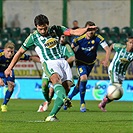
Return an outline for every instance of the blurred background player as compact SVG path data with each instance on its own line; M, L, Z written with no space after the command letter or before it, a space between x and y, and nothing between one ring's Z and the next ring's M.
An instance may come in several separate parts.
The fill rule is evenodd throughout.
M97 55L97 50L100 44L105 51L106 51L105 58L101 63L106 67L108 66L108 64L110 52L108 44L107 44L102 36L98 34L96 34L97 28L90 28L86 33L81 36L78 37L74 39L72 45L71 45L75 52L76 64L77 69L79 74L79 77L77 85L74 88L72 92L69 96L70 100L71 99L79 92L80 92L80 111L82 112L86 112L85 99L84 101L85 97L86 89L87 79L92 69L95 64ZM95 23L90 21L88 21L85 25L85 27L90 26L95 26Z
M48 18L44 15L40 14L35 17L34 22L36 29L33 33L29 35L22 45L13 58L13 59L8 67L5 71L5 73L6 77L10 75L11 77L12 68L14 67L18 60L30 47L36 45L34 46L38 49L36 51L39 57L42 64L43 70L46 75L50 80L51 81L53 86L54 86L54 92L56 93L57 97L54 104L53 108L49 114L49 116L44 120L47 121L58 121L56 115L59 111L63 104L67 106L67 107L71 107L71 102L69 98L67 98L65 89L67 90L73 83L71 70L68 63L67 62L64 58L61 49L61 45L58 40L60 36L64 34L68 36L73 35L81 35L86 32L88 28L92 27L96 27L94 26L89 26L84 28L80 28L75 30L69 29L63 26L57 26L55 25L51 27L49 27L49 22Z
M115 43L110 46L110 50L114 49L116 53L115 54L113 59L109 66L108 71L109 76L110 80L110 85L115 85L117 87L121 87L122 89L122 85L124 78L125 80L126 72L127 70L129 65L133 60L133 37L128 37L128 42L127 40L126 45L123 45L119 43ZM98 106L102 111L106 111L105 107L107 103L109 103L113 101L114 100L109 99L108 95L108 93ZM120 100L118 99L113 99L116 100Z
M80 28L79 25L78 21L76 20L74 20L72 24L73 24L72 30L73 29L74 30ZM79 37L77 36L70 36L69 39L70 43L72 43L72 41L75 37Z
M16 52L15 51L15 44L11 42L9 42L5 44L4 49L5 50L0 50L0 86L7 86L7 89L5 93L5 97L3 102L1 106L1 111L3 112L7 112L7 103L9 102L10 98L11 97L14 90L15 82L14 84L15 80L14 70L12 68L12 77L5 77L5 76L4 72L9 65L14 56ZM22 60L28 60L39 61L39 58L35 56L32 56L25 54L19 59Z
M48 84L51 82L49 82L49 78L47 77L45 73L43 73L42 80L42 91L44 98L45 102L44 102L40 105L38 111L36 112L43 112L47 110L49 105L50 104L52 99L54 95L54 90L52 84ZM75 56L73 51L68 41L67 41L65 36L63 34L60 38L60 41L62 52L66 60L70 66L71 68L73 65L74 60L75 62ZM65 92L68 94L69 91Z

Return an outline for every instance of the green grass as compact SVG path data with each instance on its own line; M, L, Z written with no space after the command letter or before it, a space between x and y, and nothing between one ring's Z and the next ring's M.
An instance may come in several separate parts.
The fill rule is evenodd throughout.
M109 111L105 112L101 112L97 107L99 101L87 101L86 104L87 108L87 112L82 114L79 110L79 101L73 101L73 107L65 112L62 108L60 111L57 115L60 121L58 122L46 122L42 121L47 117L52 107L53 103L53 101L49 108L47 112L39 113L36 112L40 103L43 101L41 100L15 100L11 99L8 106L8 112L4 113L0 112L0 133L132 133L133 131L133 111L132 102L113 102L108 105L106 109ZM0 100L1 104L3 100Z

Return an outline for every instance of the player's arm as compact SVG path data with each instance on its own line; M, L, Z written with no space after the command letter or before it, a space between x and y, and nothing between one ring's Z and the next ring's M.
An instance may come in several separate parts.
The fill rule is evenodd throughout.
M107 47L104 47L104 49L106 52L105 59L102 63L105 67L109 65L108 64L110 57L111 52L109 46L105 46Z
M111 44L109 48L110 48L110 51L112 51L113 47L114 44Z
M40 59L37 55L34 55L30 56L29 60L32 60L30 61L41 63Z
M1 77L0 79L0 86L4 86L4 83Z
M110 60L110 55L111 53L110 48L106 42L104 40L100 45L102 46L106 53L105 56L105 58L102 62L101 60L101 64L103 64L106 68L108 66L109 58Z
M79 45L78 40L79 37L77 37L73 39L71 44L71 48L72 48L74 52L76 52Z
M79 28L74 30L72 29L67 29L64 33L64 35L69 36L73 35L78 36L79 36L83 34L89 30L89 29L93 28L97 28L97 26L88 26L84 28Z

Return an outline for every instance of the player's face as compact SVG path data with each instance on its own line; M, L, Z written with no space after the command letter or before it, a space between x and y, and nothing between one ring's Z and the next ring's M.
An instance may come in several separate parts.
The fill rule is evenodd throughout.
M4 51L5 57L9 59L13 57L12 56L14 55L14 49L9 48L5 48Z
M40 25L42 26L37 25L37 27L36 27L38 32L43 36L45 36L46 35L48 31L48 27L50 27L46 24L44 25Z
M90 29L86 34L89 38L92 38L94 35L96 31L96 28L92 28L94 29Z
M133 39L128 39L127 46L127 48L131 51L133 51Z
M73 22L73 27L78 27L78 22Z

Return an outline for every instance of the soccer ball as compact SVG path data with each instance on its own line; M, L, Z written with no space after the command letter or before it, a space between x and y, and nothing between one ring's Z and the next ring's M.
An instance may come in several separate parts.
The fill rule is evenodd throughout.
M123 94L123 89L120 84L112 84L114 85L110 85L107 90L107 95L110 100L117 100L121 98Z

